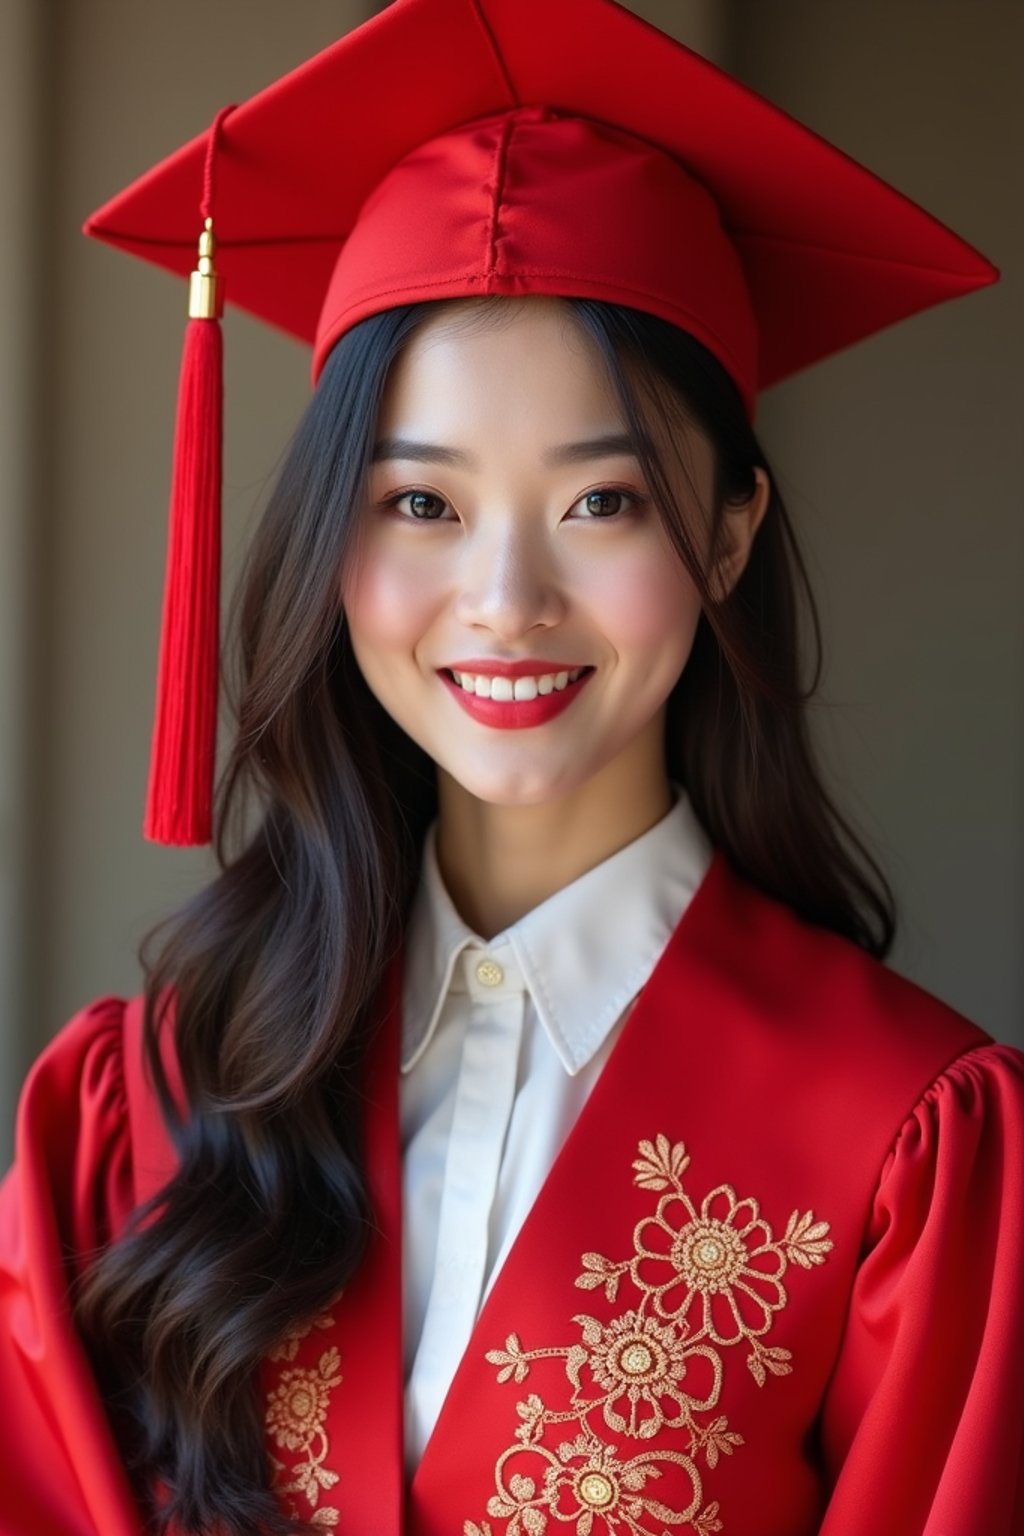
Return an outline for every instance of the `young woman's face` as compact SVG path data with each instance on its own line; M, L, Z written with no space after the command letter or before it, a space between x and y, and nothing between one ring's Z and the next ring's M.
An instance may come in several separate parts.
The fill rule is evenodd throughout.
M376 451L354 545L342 576L341 595L355 657L372 692L395 721L469 793L492 804L534 804L568 795L646 737L651 750L663 755L664 705L689 656L701 608L697 590L664 531L638 463L624 441L627 429L597 349L557 299L529 298L510 304L504 316L483 319L459 308L438 314L416 333L391 371L378 423ZM497 663L523 662L550 679L503 686L536 698L483 698ZM692 435L691 470L706 506L713 462L705 439ZM489 678L460 691L451 672ZM561 691L564 672L585 667L585 677Z

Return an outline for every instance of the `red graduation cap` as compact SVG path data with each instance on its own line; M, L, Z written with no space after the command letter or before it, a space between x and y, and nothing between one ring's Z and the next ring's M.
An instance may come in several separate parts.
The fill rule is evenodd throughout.
M540 293L618 301L669 319L706 345L732 378L751 417L758 390L914 312L997 280L993 265L923 209L739 82L611 0L394 0L389 7L216 122L89 217L84 232L185 276L194 268L197 230L205 231L182 373L157 705L145 833L165 843L202 843L210 839L217 703L220 536L220 353L215 266L231 302L313 345L313 382L338 337L372 313L409 302L476 295Z

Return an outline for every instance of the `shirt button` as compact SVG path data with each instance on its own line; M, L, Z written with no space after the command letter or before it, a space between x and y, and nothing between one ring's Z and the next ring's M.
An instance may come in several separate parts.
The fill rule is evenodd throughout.
M476 965L475 974L477 979L484 987L497 987L504 981L504 971L498 963L491 959L485 959Z

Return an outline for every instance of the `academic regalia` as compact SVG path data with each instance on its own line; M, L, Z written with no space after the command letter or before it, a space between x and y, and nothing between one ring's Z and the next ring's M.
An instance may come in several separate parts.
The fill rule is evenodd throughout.
M405 954L398 952L373 1002L380 1027L362 1066L373 1233L365 1259L333 1306L280 1341L261 1368L267 1452L282 1505L353 1536L536 1536L571 1523L577 1536L659 1536L668 1529L731 1536L1010 1536L1021 1527L1022 1341L1024 1058L845 939L810 924L742 878L718 848L656 961L489 1289L409 1487L403 1478L402 1180L399 1096ZM147 836L171 844L209 840L217 710L222 279L231 301L310 344L315 384L336 346L365 318L419 300L541 293L625 303L677 325L707 348L750 418L760 389L908 315L996 280L993 265L930 215L754 93L609 0L400 0L215 123L91 216L86 232L184 276L194 263L180 397ZM103 997L76 1015L38 1060L21 1097L16 1165L0 1193L1 1536L138 1536L142 1523L69 1308L69 1285L175 1171L174 1155L142 1063L141 998ZM173 1031L162 1037L173 1080Z
M280 1496L325 1527L383 1536L557 1530L566 1519L593 1533L689 1531L749 1536L1016 1536L1024 1509L1024 1322L1018 1296L1024 1265L1024 1057L847 941L807 923L739 877L719 851L659 960L492 1287L402 1506L401 1183L398 1106L402 958L397 956L381 995L382 1027L367 1065L367 1161L379 1229L353 1282L325 1315L280 1344L260 1381ZM0 1196L1 1387L7 1426L0 1448L5 1533L136 1536L140 1529L119 1457L66 1306L67 1280L173 1172L174 1158L140 1062L140 999L102 998L74 1018L37 1062L22 1097L16 1166Z

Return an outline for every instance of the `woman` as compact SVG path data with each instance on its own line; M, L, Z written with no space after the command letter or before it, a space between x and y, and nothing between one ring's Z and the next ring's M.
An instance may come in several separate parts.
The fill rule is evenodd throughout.
M100 999L74 1018L33 1069L21 1106L18 1164L3 1190L4 1527L16 1531L1008 1533L1019 1527L1022 1056L881 964L893 937L892 897L825 791L806 738L796 593L804 570L752 417L756 389L901 315L994 276L990 266L897 194L634 17L594 1L402 0L193 143L98 214L89 231L172 266L183 264L181 226L201 198L206 231L188 340L148 831L165 841L203 841L208 822L218 363L212 269L218 259L241 302L314 342L315 392L248 560L237 610L236 736L213 818L220 877L150 938L144 996ZM348 122L388 83L367 145L328 133L328 103ZM424 50L443 38L445 88L423 92Z

